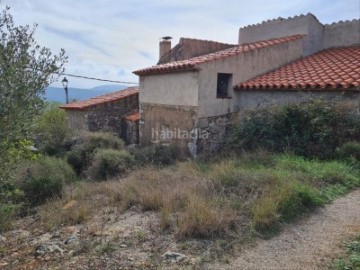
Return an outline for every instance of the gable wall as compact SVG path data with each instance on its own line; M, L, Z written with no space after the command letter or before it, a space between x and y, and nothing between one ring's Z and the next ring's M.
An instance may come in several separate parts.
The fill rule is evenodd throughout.
M275 69L302 56L303 48L303 40L300 39L283 44L271 46L218 60L203 64L201 67L199 78L199 95L198 118L212 117L227 114L239 110L238 101L236 96L237 94L232 87L239 83L264 73ZM220 99L216 97L217 81L217 73L233 73L232 86L229 93L232 99Z
M197 106L198 102L198 73L194 71L188 71L190 72L173 73L159 74L155 75L143 76L140 77L139 94L139 99L140 103L146 103L168 105L193 106Z
M191 141L190 136L186 138L179 138L177 130L189 134L194 130L198 101L198 71L187 71L189 72L172 73L144 76L140 76L140 93L139 97L140 105L140 119L139 128L140 144L145 145L162 142L160 136L162 129L162 125L167 125L174 136L170 136L172 141L186 148Z

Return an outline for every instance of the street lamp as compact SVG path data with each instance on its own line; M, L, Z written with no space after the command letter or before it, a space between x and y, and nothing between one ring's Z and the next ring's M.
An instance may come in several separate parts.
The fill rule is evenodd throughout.
M65 76L64 79L61 81L63 86L65 90L66 96L66 104L67 104L69 103L68 98L68 81Z

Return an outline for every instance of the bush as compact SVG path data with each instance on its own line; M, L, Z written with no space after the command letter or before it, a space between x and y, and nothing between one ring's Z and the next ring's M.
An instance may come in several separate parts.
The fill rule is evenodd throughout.
M276 152L290 151L296 154L301 155L306 157L331 158L335 156L335 149L346 142L359 139L358 135L360 132L360 119L357 114L355 107L342 104L336 104L319 100L313 100L307 103L280 105L274 106L259 110L253 110L246 113L242 118L239 123L235 123L229 128L225 144L225 148L228 150L236 149L237 151L250 150L261 148Z
M184 155L181 151L179 146L172 144L168 146L162 145L157 145L149 146L141 148L135 148L130 150L133 155L134 155L136 163L141 166L142 165L150 164L159 165L170 165L175 163L176 161L183 160Z
M66 111L59 108L59 104L55 103L51 103L39 117L36 122L35 130L39 141L38 146L39 150L42 152L52 156L56 155L58 156L64 154L68 147L68 139L70 138L71 132L68 126L66 118Z
M111 177L122 174L129 170L133 166L134 162L134 157L129 153L123 150L105 149L99 149L95 154L93 158L92 163L88 170L88 174L91 179L98 180L105 180Z
M20 188L24 193L24 198L26 202L32 206L42 204L48 199L54 197L60 197L62 192L63 184L72 182L76 179L76 175L70 166L64 161L58 158L46 157L35 161L26 163L21 165L16 176L15 181Z
M5 203L7 204L0 203L0 232L2 232L11 229L12 224L16 216L19 209L20 205L16 205L11 203Z
M337 155L340 159L347 160L355 162L360 162L360 142L354 142L356 141L352 142L349 142L344 144L337 149Z
M73 148L67 155L67 159L68 163L72 166L78 175L85 171L91 163L96 150L99 149L113 149L120 150L124 148L124 142L119 138L109 133L94 132L92 133L88 132L81 135L76 144Z

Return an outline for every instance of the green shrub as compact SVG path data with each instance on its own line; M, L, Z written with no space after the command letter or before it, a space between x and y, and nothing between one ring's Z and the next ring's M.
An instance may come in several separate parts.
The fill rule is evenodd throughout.
M96 152L93 158L92 163L88 170L88 174L92 179L97 180L105 180L111 177L122 174L129 170L133 166L134 162L134 157L128 152L123 150L105 149L100 149L96 151Z
M281 215L281 220L288 221L292 220L300 214L312 208L323 205L325 202L318 191L314 188L307 184L301 183L297 183L292 187L292 191L289 197L280 203L279 207L279 211Z
M136 163L141 166L142 165L150 164L157 165L169 165L173 164L177 161L184 159L184 155L181 150L179 146L175 144L172 144L168 146L162 145L155 145L139 148L134 148L129 151L134 155Z
M67 155L67 159L68 163L72 166L78 175L85 171L91 163L96 150L99 149L113 149L120 150L124 148L124 142L119 138L109 133L94 132L90 133L90 132L81 135L78 139L78 141L71 151Z
M175 163L176 161L181 159L181 152L178 146L174 144L168 145L170 146L157 145L155 148L153 160L154 163L160 165L169 165Z
M355 162L360 162L360 142L358 142L352 141L354 142L349 142L344 144L337 149L337 155L340 159L347 160Z
M11 229L12 224L15 219L16 216L19 209L20 205L16 205L11 203L0 203L0 232L2 232Z
M38 142L38 147L40 151L48 155L56 156L64 154L68 147L68 142L71 135L71 131L68 126L65 110L59 108L59 104L55 103L50 103L47 107L43 113L37 118L35 126L35 131L37 135L39 143Z
M15 179L15 181L20 188L24 193L24 200L31 205L38 205L43 203L49 198L61 196L63 184L72 182L77 178L74 172L67 162L57 158L47 157L38 160L22 164L19 169Z
M359 139L360 129L360 119L357 114L355 107L342 104L336 104L319 100L313 100L306 103L281 105L273 106L258 110L252 110L247 112L242 118L239 123L234 123L228 130L224 149L241 151L246 150L252 150L260 148L276 152L290 151L296 154L308 157L329 158L334 157L336 148L346 142Z

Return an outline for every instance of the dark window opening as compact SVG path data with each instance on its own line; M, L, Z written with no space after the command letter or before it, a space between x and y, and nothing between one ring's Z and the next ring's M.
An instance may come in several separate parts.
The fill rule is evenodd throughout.
M231 85L232 74L224 73L218 73L217 80L217 98L229 98L229 88Z

